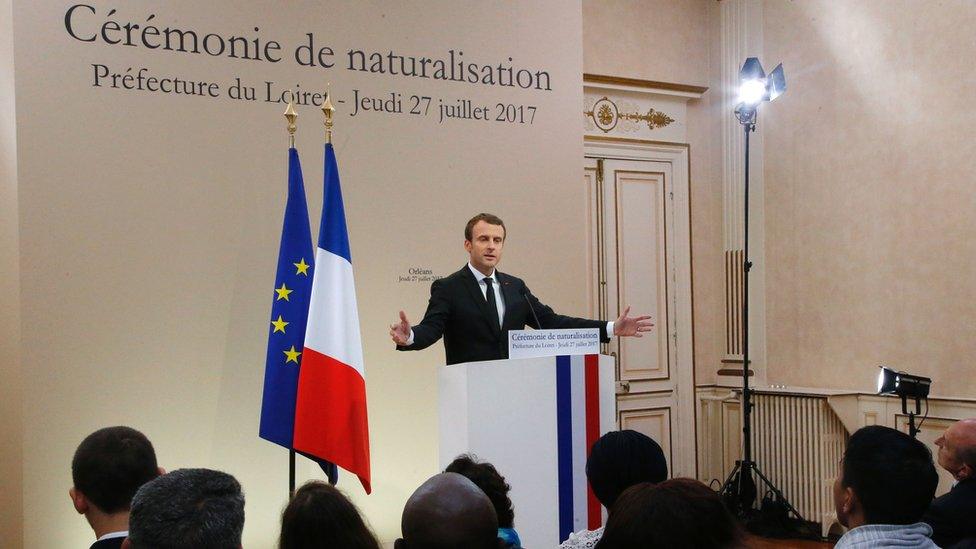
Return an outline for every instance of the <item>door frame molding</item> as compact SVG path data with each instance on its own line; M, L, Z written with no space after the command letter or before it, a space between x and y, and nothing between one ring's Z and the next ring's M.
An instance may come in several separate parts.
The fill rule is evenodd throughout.
M675 395L676 411L683 418L687 418L692 431L690 438L693 454L690 458L693 463L696 477L698 469L698 449L695 363L694 346L693 290L691 209L690 145L686 143L601 135L584 135L584 158L645 161L667 163L671 165L673 182L671 189L671 212L674 217L674 232L673 236L675 284L673 288L669 286L669 293L673 292L674 314L674 333L669 334L675 350L675 364L677 379ZM672 446L672 453L678 453L676 449Z

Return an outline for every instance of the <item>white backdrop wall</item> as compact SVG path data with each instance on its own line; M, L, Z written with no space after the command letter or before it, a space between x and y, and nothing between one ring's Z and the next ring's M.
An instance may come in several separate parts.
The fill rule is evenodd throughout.
M90 541L91 532L67 501L70 457L83 436L104 425L127 424L143 430L154 442L162 467L204 466L226 470L240 479L248 495L245 545L268 547L277 535L279 513L286 500L287 452L257 437L265 348L285 187L286 137L281 104L262 100L267 80L277 89L321 90L330 82L339 109L335 139L344 190L363 332L373 457L374 493L367 497L352 475L343 474L340 486L351 495L384 541L396 538L403 501L437 467L435 366L444 360L440 346L424 353L396 353L386 331L401 306L417 321L426 303L429 281L411 279L411 268L442 277L463 265L462 226L473 213L490 210L505 218L511 236L502 268L526 277L543 300L569 313L583 311L582 187L580 183L581 17L578 3L312 2L249 4L214 2L85 3L68 16L75 39L64 23L72 2L12 2L14 69L3 72L16 86L16 145L4 135L4 155L16 148L16 178L4 177L4 207L20 221L3 223L4 274L11 270L16 298L5 312L4 342L20 341L4 351L4 382L11 380L24 417L0 420L24 453L5 452L23 474L23 533L27 547L76 547ZM445 59L453 49L470 62L548 72L548 90L409 77L349 70L347 52L353 50ZM141 41L146 25L253 39L279 42L278 63L147 48ZM315 105L301 105L298 138L315 235L321 204L321 113ZM216 83L216 98L126 89L125 74ZM360 112L353 117L356 93L384 99L399 93L406 112L412 95L431 97L430 114ZM292 55L308 36L335 52L333 68L301 66ZM439 100L454 105L459 98L488 107L489 120L439 120ZM232 99L227 93L237 79L256 88L254 101ZM507 105L526 114L524 123L494 120ZM301 464L300 478L319 475L310 463ZM137 24L131 46L125 45L126 24Z

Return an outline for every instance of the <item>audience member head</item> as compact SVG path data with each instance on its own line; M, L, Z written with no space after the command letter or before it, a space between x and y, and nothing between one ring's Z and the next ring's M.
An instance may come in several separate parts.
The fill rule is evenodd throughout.
M380 549L380 545L364 522L356 508L337 488L320 481L311 481L299 488L283 512L279 548L284 549L307 549L323 547L331 547L353 549Z
M233 476L223 472L206 469L180 469L159 477L141 487L133 498L129 524L129 536L123 547L134 549L172 549L183 548L232 549L241 547L241 536L244 523L244 497L241 486Z
M495 549L501 546L497 536L498 522L490 500L473 482L458 473L441 473L430 478L419 487L408 500L404 509L401 522L402 538L396 541L395 549Z
M936 440L935 444L939 447L938 456L938 464L950 473L958 481L976 478L976 418L960 420L947 428L943 435Z
M660 483L668 477L667 464L661 447L648 436L633 430L612 431L604 435L593 444L586 465L586 475L593 492L602 504L609 510L619 495L629 487L642 482Z
M838 477L834 484L834 499L839 522L849 528L870 524L908 525L920 521L934 495L938 480L931 453L923 443L898 430L881 426L869 426L860 429L851 436L840 466Z
M679 478L665 481L657 485L647 482L638 484L627 489L614 504L601 539L596 547L602 549L628 548L707 549L721 549L741 547L744 537L743 532L734 518L724 505L719 494L697 480Z
M124 426L102 428L87 436L77 448L71 463L73 486L68 492L76 511L85 515L98 536L114 531L125 531L131 499L140 487L160 474L152 444L140 431Z
M494 507L500 528L513 528L514 516L513 506L508 494L511 489L510 485L506 483L505 479L491 463L484 462L478 463L472 455L460 455L446 468L445 472L458 473L469 479L487 495Z

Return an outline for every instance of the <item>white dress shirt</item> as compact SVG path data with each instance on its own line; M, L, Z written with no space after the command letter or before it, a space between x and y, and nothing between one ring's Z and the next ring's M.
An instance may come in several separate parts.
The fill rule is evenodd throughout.
M490 275L485 275L472 266L469 261L468 267L477 280L483 297L487 300L487 284L484 279L491 277L492 281L493 292L495 295L495 300L498 314L499 326L503 325L504 314L505 310L505 305L498 279L495 275L496 271L494 269Z
M127 537L128 535L128 531L116 531L118 532L113 532L105 534L97 539L96 542L114 538Z

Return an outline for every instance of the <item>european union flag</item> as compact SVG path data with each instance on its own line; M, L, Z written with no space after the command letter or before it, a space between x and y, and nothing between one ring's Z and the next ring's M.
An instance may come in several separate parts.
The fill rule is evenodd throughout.
M282 230L270 322L259 436L292 450L296 405L296 398L313 277L314 256L307 205L300 162L296 148L290 148L288 160L288 194ZM335 465L316 459L334 485L337 472Z

